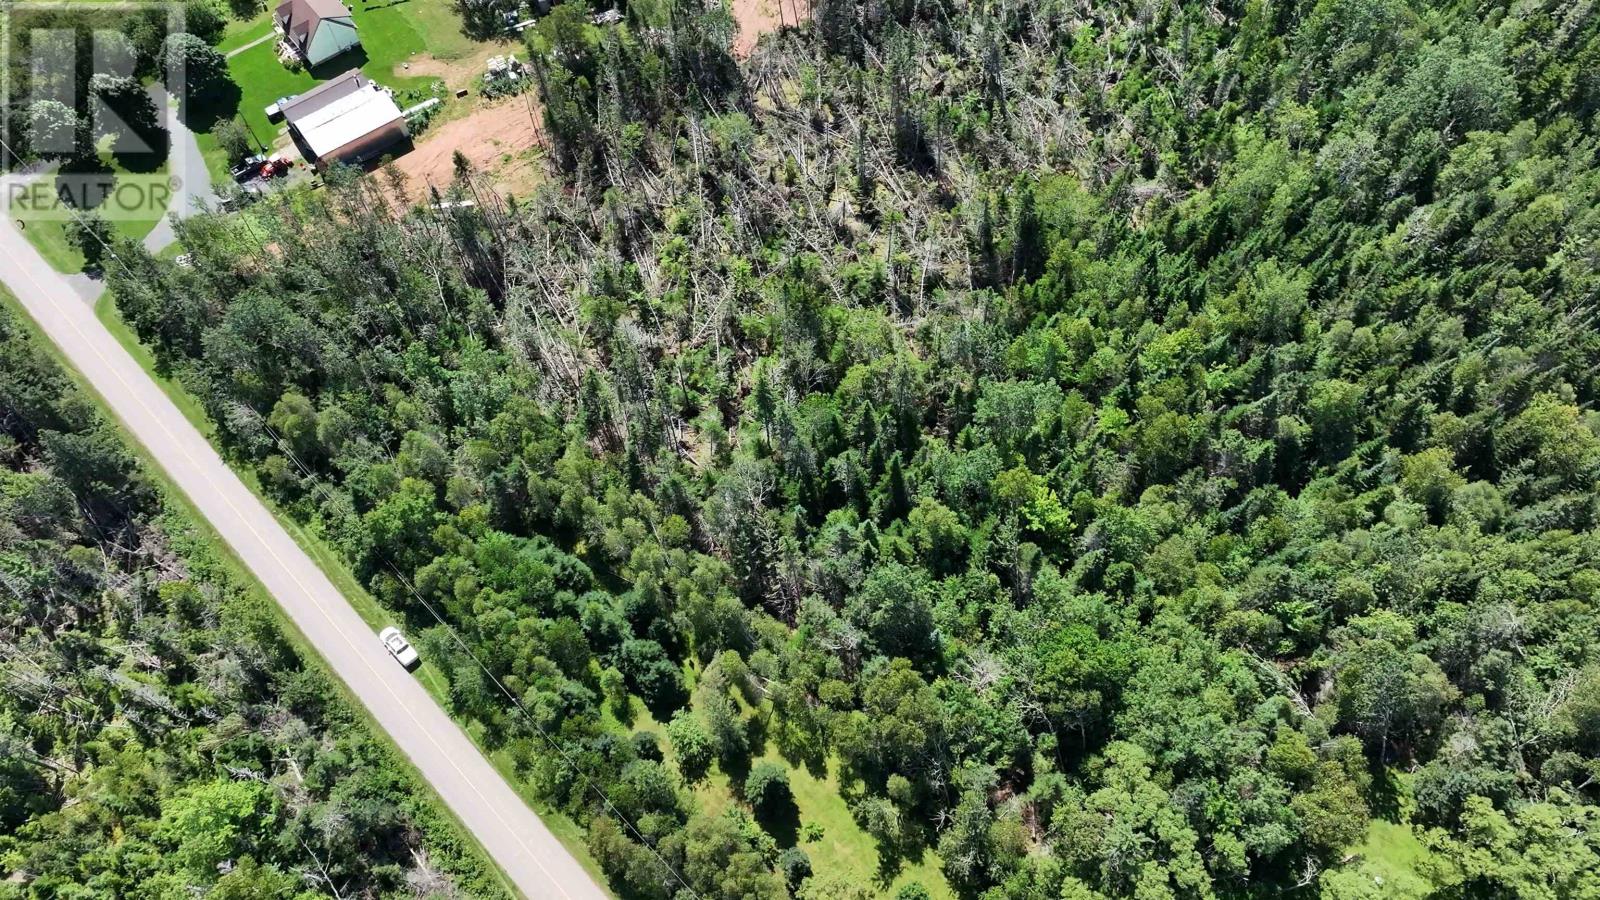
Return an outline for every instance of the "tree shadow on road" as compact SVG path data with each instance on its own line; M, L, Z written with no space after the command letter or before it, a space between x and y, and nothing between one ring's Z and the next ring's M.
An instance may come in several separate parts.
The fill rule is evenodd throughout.
M185 127L196 133L209 133L222 122L232 119L238 112L242 98L241 88L230 79L221 79L219 83L183 91L180 95L178 117Z

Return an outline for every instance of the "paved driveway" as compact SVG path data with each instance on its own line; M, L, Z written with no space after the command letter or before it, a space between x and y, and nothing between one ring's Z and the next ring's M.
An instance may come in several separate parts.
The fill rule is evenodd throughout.
M152 87L150 92L158 108L166 110L166 125L171 141L169 156L169 181L175 189L166 213L143 241L145 248L152 253L158 253L176 241L171 219L175 215L182 217L194 212L200 203L213 201L215 197L210 176L195 135L181 120L175 105L168 104L165 89L158 84Z
M160 252L177 241L172 219L192 214L204 203L214 202L216 195L195 134L189 130L181 120L174 105L168 105L165 88L158 83L151 86L149 92L157 108L166 110L166 126L172 143L169 155L169 182L174 188L166 213L143 239L143 245L152 255ZM72 273L62 277L75 295L92 307L104 290L103 281L97 276L81 273ZM7 221L6 228L14 230L16 223Z

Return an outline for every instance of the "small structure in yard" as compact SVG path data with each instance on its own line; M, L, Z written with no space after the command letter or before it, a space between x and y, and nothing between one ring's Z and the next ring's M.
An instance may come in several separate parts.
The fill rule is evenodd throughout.
M431 110L439 106L442 102L440 98L436 97L432 97L404 110L402 115L409 119L414 116L422 114Z
M291 95L280 98L263 109L269 122L274 123L282 121L283 117L283 110L294 100L296 95Z
M283 35L283 43L308 66L317 66L359 45L360 41L351 12L337 0L284 0L276 8L273 16L275 24Z
M516 58L513 53L503 56L493 56L487 60L485 74L482 80L482 94L491 98L517 94L526 88L527 67Z
M505 56L493 56L488 59L486 65L486 80L516 80L521 78L524 70L522 65L516 58L514 54L509 54Z
M282 110L291 135L308 161L322 169L335 162L358 164L375 158L392 145L407 137L405 118L389 91L373 83L357 70L352 70L292 99Z

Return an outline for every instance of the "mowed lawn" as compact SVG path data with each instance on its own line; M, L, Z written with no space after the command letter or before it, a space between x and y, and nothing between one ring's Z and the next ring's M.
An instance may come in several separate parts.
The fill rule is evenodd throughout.
M230 72L241 93L238 113L258 142L270 147L281 126L268 121L264 108L282 97L303 92L317 84L318 80L305 70L292 71L277 59L275 42L269 41L244 51L228 60Z
M323 80L353 68L360 68L368 77L403 94L410 91L427 92L442 84L437 77L408 75L400 66L423 55L443 60L461 59L484 46L462 35L460 21L448 0L379 0L367 3L356 0L349 4L362 45L312 71L292 71L276 58L276 41L268 41L240 52L228 60L231 73L241 92L240 113L258 140L270 146L283 128L266 120L265 107L282 97L303 92ZM225 50L242 46L271 29L270 13L228 32L218 47Z
M270 10L265 10L248 20L230 19L226 24L222 35L215 45L215 49L224 54L246 45L272 32L274 27Z

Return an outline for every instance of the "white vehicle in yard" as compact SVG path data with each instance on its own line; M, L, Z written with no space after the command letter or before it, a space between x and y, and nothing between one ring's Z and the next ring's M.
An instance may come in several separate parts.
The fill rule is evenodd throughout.
M419 663L419 655L397 628L390 626L382 630L378 635L388 651L405 669L410 670Z

